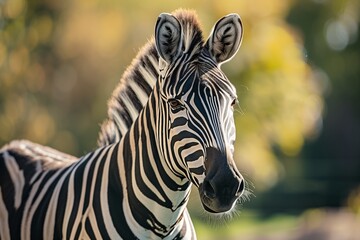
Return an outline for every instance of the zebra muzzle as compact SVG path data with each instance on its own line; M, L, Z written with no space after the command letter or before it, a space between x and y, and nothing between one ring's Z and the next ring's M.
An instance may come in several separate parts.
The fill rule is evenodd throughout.
M215 148L206 148L206 155L205 165L206 169L206 176L202 184L200 184L199 189L200 197L205 210L212 213L222 213L231 210L235 205L238 198L240 197L244 190L244 181L241 175L237 169L232 157L230 154L223 153Z

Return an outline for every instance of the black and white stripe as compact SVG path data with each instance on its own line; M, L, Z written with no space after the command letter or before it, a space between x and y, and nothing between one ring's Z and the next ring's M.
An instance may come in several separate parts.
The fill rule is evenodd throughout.
M25 141L14 141L0 150L0 239L80 239L157 239L192 239L196 237L186 206L192 183L198 187L202 203L207 212L218 213L230 211L243 191L244 183L232 159L233 145L235 138L232 104L236 97L235 89L218 67L233 56L240 44L242 32L241 24L238 16L234 14L226 16L216 24L208 40L205 44L193 13L181 10L173 14L160 14L155 30L155 41L149 43L124 76L121 84L114 92L109 104L109 118L102 128L99 144L103 146L79 159L63 154L51 149Z

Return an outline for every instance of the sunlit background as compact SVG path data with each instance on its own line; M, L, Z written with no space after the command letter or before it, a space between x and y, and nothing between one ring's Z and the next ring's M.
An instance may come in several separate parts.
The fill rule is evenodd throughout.
M250 1L234 0L177 0L158 1L122 0L65 0L0 0L0 146L14 139L28 139L80 157L95 148L100 124L106 117L107 100L127 66L140 48L153 34L155 21L161 12L170 12L180 7L194 9L198 13L206 38L217 19L231 12L237 12L242 18L245 32L242 47L234 59L222 67L224 71L237 88L240 103L235 115L237 128L236 159L238 167L247 179L254 196L248 202L244 202L231 221L210 219L199 206L197 192L193 192L189 206L199 239L306 239L360 239L360 46L359 35L360 1L356 0L254 0Z

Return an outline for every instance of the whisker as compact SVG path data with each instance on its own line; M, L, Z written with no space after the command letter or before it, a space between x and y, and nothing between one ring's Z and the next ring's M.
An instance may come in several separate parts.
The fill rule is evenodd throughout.
M240 105L240 104L238 101L235 106L237 107L235 109L234 107L234 112L237 113L238 113L242 116L245 115L245 112Z

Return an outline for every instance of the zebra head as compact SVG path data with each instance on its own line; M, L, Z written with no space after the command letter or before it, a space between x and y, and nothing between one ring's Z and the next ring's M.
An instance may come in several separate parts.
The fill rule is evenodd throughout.
M233 115L233 108L237 100L235 88L220 69L220 65L233 57L239 48L242 37L242 25L238 14L231 14L224 17L216 23L206 43L202 42L202 37L195 34L190 38L190 31L174 15L162 13L159 17L155 29L155 40L158 53L160 57L159 96L159 107L161 116L159 133L165 146L161 145L161 150L168 160L168 164L178 176L186 178L198 187L204 209L212 213L221 213L230 211L244 190L244 182L243 178L237 169L233 157L235 134L235 127Z

